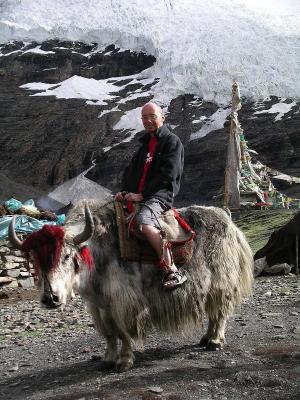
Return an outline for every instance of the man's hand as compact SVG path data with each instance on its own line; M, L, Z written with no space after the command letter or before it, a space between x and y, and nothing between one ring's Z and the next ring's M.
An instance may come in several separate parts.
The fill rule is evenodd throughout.
M141 193L135 194L137 193L130 193L132 192L125 194L125 200L126 200L134 202L141 202L143 199L143 197Z
M125 199L125 197L124 197L126 193L127 192L119 192L115 194L115 200L118 201L124 201Z

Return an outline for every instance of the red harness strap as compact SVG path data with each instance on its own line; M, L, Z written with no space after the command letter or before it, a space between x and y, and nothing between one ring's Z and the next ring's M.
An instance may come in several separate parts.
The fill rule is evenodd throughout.
M190 232L191 233L191 237L187 240L189 241L193 240L195 238L196 234L196 232L194 232L187 222L183 219L175 208L172 208L172 211L173 209L175 219L177 220L179 224L186 232ZM171 242L174 244L176 244L176 242Z

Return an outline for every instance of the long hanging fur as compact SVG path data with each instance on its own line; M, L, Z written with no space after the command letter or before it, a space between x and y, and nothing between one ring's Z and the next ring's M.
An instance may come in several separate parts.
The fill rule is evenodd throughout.
M190 264L183 266L188 279L184 286L172 291L163 290L161 282L161 271L152 264L125 263L120 260L117 239L117 232L114 219L114 207L112 202L103 206L93 201L88 201L89 206L96 221L96 232L90 243L95 263L92 279L82 278L81 283L81 293L90 302L106 310L118 328L129 333L132 338L141 339L150 325L171 333L191 333L194 328L202 324L204 311L208 313L211 318L228 317L241 302L244 297L251 295L253 282L253 258L251 250L244 236L223 210L213 207L192 206L178 210L197 234L194 244L194 255ZM69 234L75 234L75 230L82 229L84 218L84 203L79 203L71 212L67 219L66 230ZM98 320L98 326L103 323Z
M30 251L34 256L34 263L35 273L38 275L41 266L43 266L44 271L48 272L56 267L58 263L61 253L64 241L64 229L58 226L50 225L44 225L43 228L38 231L33 233L25 239L22 245L22 250L28 259Z

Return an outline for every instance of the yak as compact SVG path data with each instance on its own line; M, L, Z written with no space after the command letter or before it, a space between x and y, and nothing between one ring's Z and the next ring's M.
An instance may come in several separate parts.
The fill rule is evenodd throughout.
M225 342L225 329L228 318L243 299L252 294L253 286L253 256L247 240L225 211L215 207L191 206L177 210L196 233L193 245L193 255L189 265L182 265L188 278L184 285L173 290L167 290L162 287L160 270L153 263L135 262L125 262L120 257L114 202L110 201L104 204L90 200L80 202L70 210L64 227L45 226L39 231L33 233L22 242L15 233L13 220L9 228L9 236L12 243L28 255L32 256L40 281L41 303L48 308L63 307L71 297L73 289L78 291L87 304L97 331L105 337L107 344L105 360L113 362L118 371L125 371L132 367L134 360L132 342L144 340L149 329L154 328L171 334L182 333L192 334L193 330L202 327L205 312L208 318L207 331L202 337L199 345L209 350L221 350Z
M300 246L300 211L293 216L291 220L281 227L273 232L272 233L266 245L255 253L254 257L255 261L266 257L266 262L269 267L278 264L286 263L292 266L292 272L298 273Z

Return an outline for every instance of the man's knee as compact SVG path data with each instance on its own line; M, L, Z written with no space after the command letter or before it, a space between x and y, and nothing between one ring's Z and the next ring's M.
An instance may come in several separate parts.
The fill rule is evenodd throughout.
M164 211L162 204L161 204L157 201L153 200L149 200L143 205L139 211L136 216L136 222L138 226L143 225L147 225L159 228L160 225L159 220L160 216Z
M147 234L147 233L160 235L160 231L153 225L147 224L140 224L139 227L139 229L142 233Z

